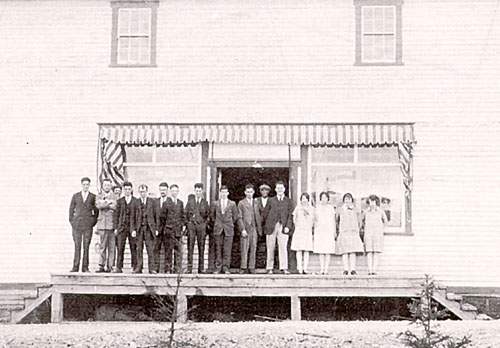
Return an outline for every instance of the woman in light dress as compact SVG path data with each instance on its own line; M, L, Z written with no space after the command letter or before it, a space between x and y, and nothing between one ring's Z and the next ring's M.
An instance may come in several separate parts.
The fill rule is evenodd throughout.
M342 260L344 272L342 273L345 275L356 275L356 253L362 253L364 249L362 241L360 237L360 227L361 219L359 211L355 207L353 197L350 193L346 193L343 197L343 205L337 209L336 219L337 225L337 253L342 255Z
M291 249L297 252L296 253L297 269L299 273L304 274L308 273L309 254L313 249L313 232L314 210L310 202L310 195L307 193L301 193L300 202L296 207L293 213L293 219L295 230L292 238Z
M314 253L319 253L320 265L320 274L328 274L328 270L330 261L330 256L335 253L335 212L333 206L329 202L329 194L326 192L321 192L319 203L316 209L314 228Z
M363 214L364 238L364 244L367 255L368 273L370 275L375 275L378 267L379 257L383 250L383 238L384 228L387 222L387 217L384 211L380 207L380 200L378 196L374 195L370 195L368 199L369 207Z

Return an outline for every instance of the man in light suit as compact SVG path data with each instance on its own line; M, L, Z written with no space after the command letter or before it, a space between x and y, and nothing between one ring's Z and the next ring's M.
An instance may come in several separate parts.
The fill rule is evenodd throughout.
M87 176L81 179L82 191L74 194L71 200L69 210L69 221L72 227L72 233L74 244L74 253L73 266L70 272L78 272L80 264L82 241L83 239L83 249L82 272L89 272L89 248L92 236L92 230L97 222L98 212L96 205L96 197L94 193L89 192L90 180Z
M274 257L276 241L278 241L279 264L280 268L284 274L289 274L288 267L288 247L287 249L289 235L293 226L293 213L294 207L293 203L289 198L285 196L285 185L283 181L278 181L275 186L276 196L269 199L270 210L266 220L264 231L266 235L267 258L266 267L268 274L272 274L274 266Z
M133 229L131 234L133 238L136 238L137 248L137 263L136 267L133 271L133 273L142 273L143 265L143 254L144 244L146 245L146 249L148 256L148 271L153 274L156 273L154 261L154 249L155 239L159 234L158 226L159 216L156 201L152 198L148 197L148 186L143 184L138 187L140 196L134 203L133 212Z
M222 185L219 191L219 200L214 202L211 207L211 218L214 224L213 231L215 240L216 264L216 268L215 272L220 273L230 274L230 266L232 245L234 234L234 225L239 223L240 231L244 229L240 219L238 209L234 201L228 199L229 192L227 186Z
M255 192L252 184L247 184L245 187L245 198L238 203L239 212L244 228L241 233L240 246L241 260L240 269L240 273L243 274L247 272L251 273L255 273L256 250L257 244L257 237L262 234L261 220L257 203L253 197Z
M137 265L137 253L136 238L132 238L131 233L135 228L133 218L134 208L138 203L136 198L132 196L132 191L133 187L131 182L123 182L123 197L119 198L117 202L117 207L113 216L114 233L116 237L116 247L117 251L116 266L112 273L122 273L125 247L128 238L131 256L131 265L132 269L136 269Z
M196 242L198 246L198 273L203 273L204 269L204 256L207 224L207 222L210 212L208 203L203 194L203 183L195 183L194 188L195 194L189 197L185 209L188 234L188 273L192 273L194 247Z
M102 181L102 191L97 195L96 202L96 206L99 210L99 214L96 227L97 231L95 232L100 236L99 251L99 269L95 272L99 273L106 272L111 272L114 265L115 255L115 238L113 224L113 217L116 206L116 199L111 189L112 184L110 179L107 178Z

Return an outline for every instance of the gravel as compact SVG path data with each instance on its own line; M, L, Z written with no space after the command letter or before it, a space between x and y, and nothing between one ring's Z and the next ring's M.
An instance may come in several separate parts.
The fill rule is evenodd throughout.
M177 324L176 339L181 347L236 347L240 348L273 347L353 347L357 348L372 347L388 347L392 348L403 347L397 334L410 328L417 330L414 326L405 321L392 322L374 321L342 322L296 322L286 321L281 322L196 323ZM165 341L168 337L168 324L136 322L72 322L74 323L31 325L0 325L0 347L145 347L166 347ZM438 330L442 333L458 337L470 334L472 341L472 347L500 347L500 319L491 321L440 321Z

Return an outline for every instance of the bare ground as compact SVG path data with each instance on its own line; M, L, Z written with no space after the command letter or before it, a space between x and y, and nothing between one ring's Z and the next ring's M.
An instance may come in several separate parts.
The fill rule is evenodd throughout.
M176 337L180 347L236 347L240 348L273 347L361 347L403 347L397 334L415 326L404 321L394 322L371 321L345 322L287 322L194 323L179 325ZM136 322L88 322L38 325L0 325L0 347L162 347L168 335L168 324ZM471 335L472 347L500 347L500 320L493 321L451 321L439 322L439 332L455 336Z

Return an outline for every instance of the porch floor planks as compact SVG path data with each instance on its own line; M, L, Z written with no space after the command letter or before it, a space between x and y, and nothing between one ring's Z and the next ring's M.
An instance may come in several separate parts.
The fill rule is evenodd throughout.
M360 276L350 277L329 275L325 276L313 275L211 275L184 274L182 278L181 287L185 295L190 296L280 296L287 297L291 296L312 297L331 296L412 297L417 295L422 278L410 277ZM53 274L51 278L55 290L61 293L127 295L131 294L146 295L151 293L160 294L172 294L176 286L176 274L151 275L147 274L69 274Z

